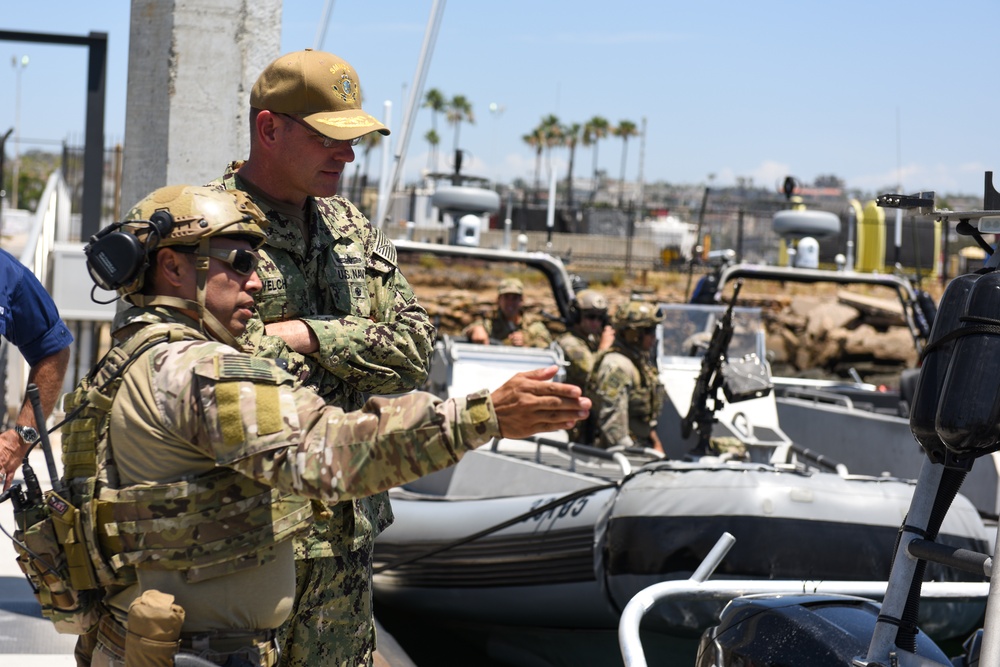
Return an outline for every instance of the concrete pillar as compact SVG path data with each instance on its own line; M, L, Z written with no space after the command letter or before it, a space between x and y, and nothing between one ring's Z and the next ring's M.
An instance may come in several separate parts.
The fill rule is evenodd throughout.
M248 107L250 89L262 69L279 54L282 0L132 0L131 7L122 194L122 214L150 191L168 184L204 184L220 176L227 162L247 157L249 146Z

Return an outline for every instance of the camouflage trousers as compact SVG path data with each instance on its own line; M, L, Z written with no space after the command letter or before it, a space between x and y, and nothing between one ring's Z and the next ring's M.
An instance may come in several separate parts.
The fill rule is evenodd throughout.
M282 650L280 667L368 667L372 664L375 647L375 632L372 599L372 552L370 548L363 548L335 557L296 560L296 591L292 615L278 630L277 638Z

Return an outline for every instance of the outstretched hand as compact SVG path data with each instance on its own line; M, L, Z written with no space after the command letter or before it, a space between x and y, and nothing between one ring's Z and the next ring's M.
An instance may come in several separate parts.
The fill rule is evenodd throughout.
M580 388L574 385L550 382L558 371L558 365L546 368L518 373L491 394L502 437L521 438L543 432L571 428L577 421L587 418L592 402L582 395Z

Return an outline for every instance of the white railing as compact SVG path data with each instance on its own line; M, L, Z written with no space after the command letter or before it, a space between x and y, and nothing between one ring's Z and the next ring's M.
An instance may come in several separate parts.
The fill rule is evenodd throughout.
M82 243L77 240L79 233L72 220L70 191L59 170L50 175L29 225L25 241L18 259L30 269L52 296L58 310L77 339L72 349L70 368L89 368L93 322L111 321L115 311L114 305L101 306L90 301L91 280L86 270ZM6 356L5 361L6 377L4 403L7 418L15 416L22 402L30 368L15 346L5 344ZM76 373L68 372L63 389L71 387L76 383ZM88 357L77 362L78 353ZM86 326L74 326L79 322Z

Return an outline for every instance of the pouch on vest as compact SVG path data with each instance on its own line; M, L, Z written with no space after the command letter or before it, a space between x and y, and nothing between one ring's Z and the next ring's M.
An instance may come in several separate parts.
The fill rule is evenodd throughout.
M43 616L50 619L59 633L81 635L95 628L101 615L100 591L96 590L86 550L80 545L79 514L75 508L53 491L45 493L45 505L24 507L15 511L16 529L14 543L18 564L32 588L34 595L41 605Z
M180 635L185 616L184 608L174 603L174 596L160 591L151 589L145 591L131 603L128 611L127 630L125 645L125 667L174 667L174 657L180 648Z

